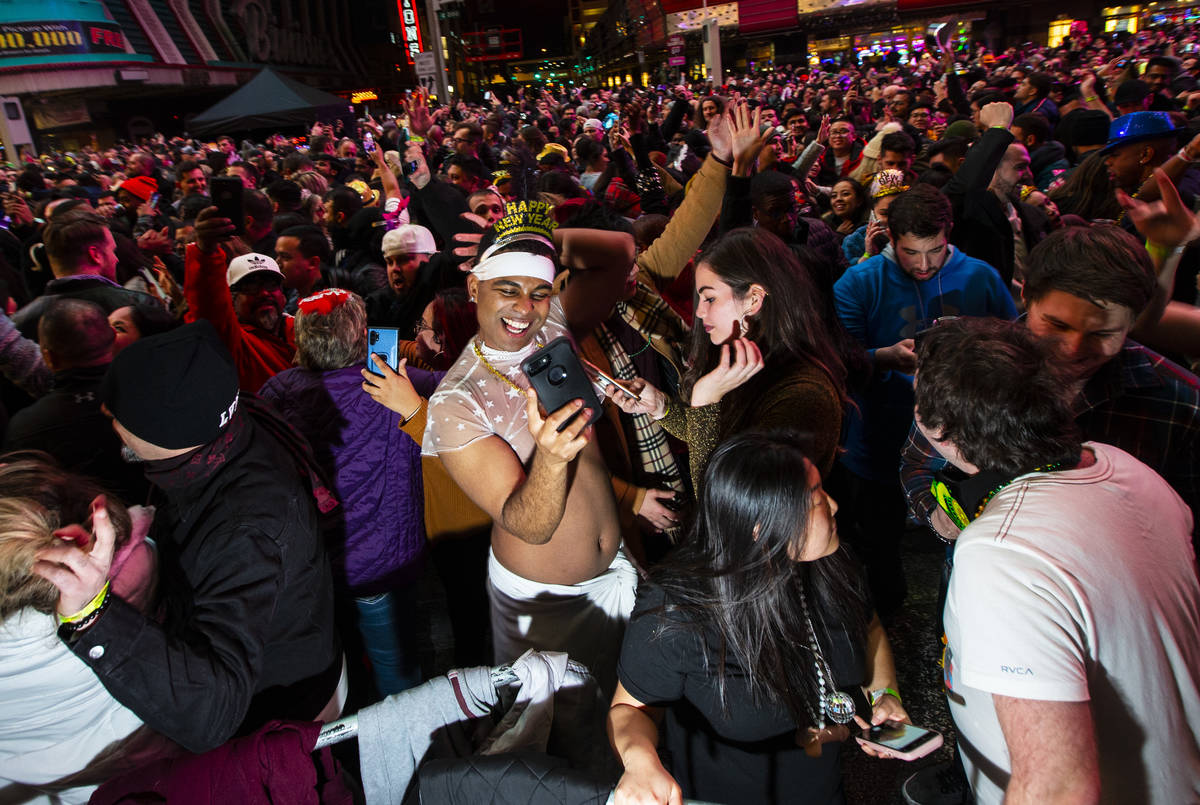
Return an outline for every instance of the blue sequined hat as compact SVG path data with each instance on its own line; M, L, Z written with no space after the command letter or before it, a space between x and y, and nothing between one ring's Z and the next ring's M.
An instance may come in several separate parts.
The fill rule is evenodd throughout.
M1163 139L1185 130L1184 128L1176 128L1168 112L1140 111L1124 115L1113 120L1110 125L1108 140L1100 154L1107 154L1117 148L1134 143L1158 139Z

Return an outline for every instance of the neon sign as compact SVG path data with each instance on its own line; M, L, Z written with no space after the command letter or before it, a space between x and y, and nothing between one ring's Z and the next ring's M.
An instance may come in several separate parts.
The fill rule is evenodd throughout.
M397 0L403 33L407 60L409 64L413 64L415 55L422 51L422 42L420 28L414 0Z

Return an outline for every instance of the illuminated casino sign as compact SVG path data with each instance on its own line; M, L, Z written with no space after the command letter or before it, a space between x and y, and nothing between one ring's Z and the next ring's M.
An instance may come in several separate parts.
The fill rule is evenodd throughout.
M398 8L400 15L404 42L408 63L413 64L415 55L423 50L419 22L416 11L415 0L398 0Z
M125 53L125 39L119 25L109 22L53 21L0 22L0 58L9 57L52 56L72 54L99 53Z

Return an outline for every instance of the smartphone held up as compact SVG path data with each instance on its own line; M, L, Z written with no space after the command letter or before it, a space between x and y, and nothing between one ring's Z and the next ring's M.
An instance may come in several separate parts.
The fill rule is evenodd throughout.
M547 414L551 414L576 400L583 400L583 406L579 411L590 410L589 424L596 422L602 415L602 407L589 378L569 339L565 337L558 337L521 362L521 366ZM570 425L579 414L577 413L557 428L560 432Z

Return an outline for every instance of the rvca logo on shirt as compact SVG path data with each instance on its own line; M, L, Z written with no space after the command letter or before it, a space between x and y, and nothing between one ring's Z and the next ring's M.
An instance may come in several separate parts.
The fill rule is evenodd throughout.
M1000 669L1002 673L1025 676L1031 676L1035 674L1032 669L1027 667L1001 665Z

